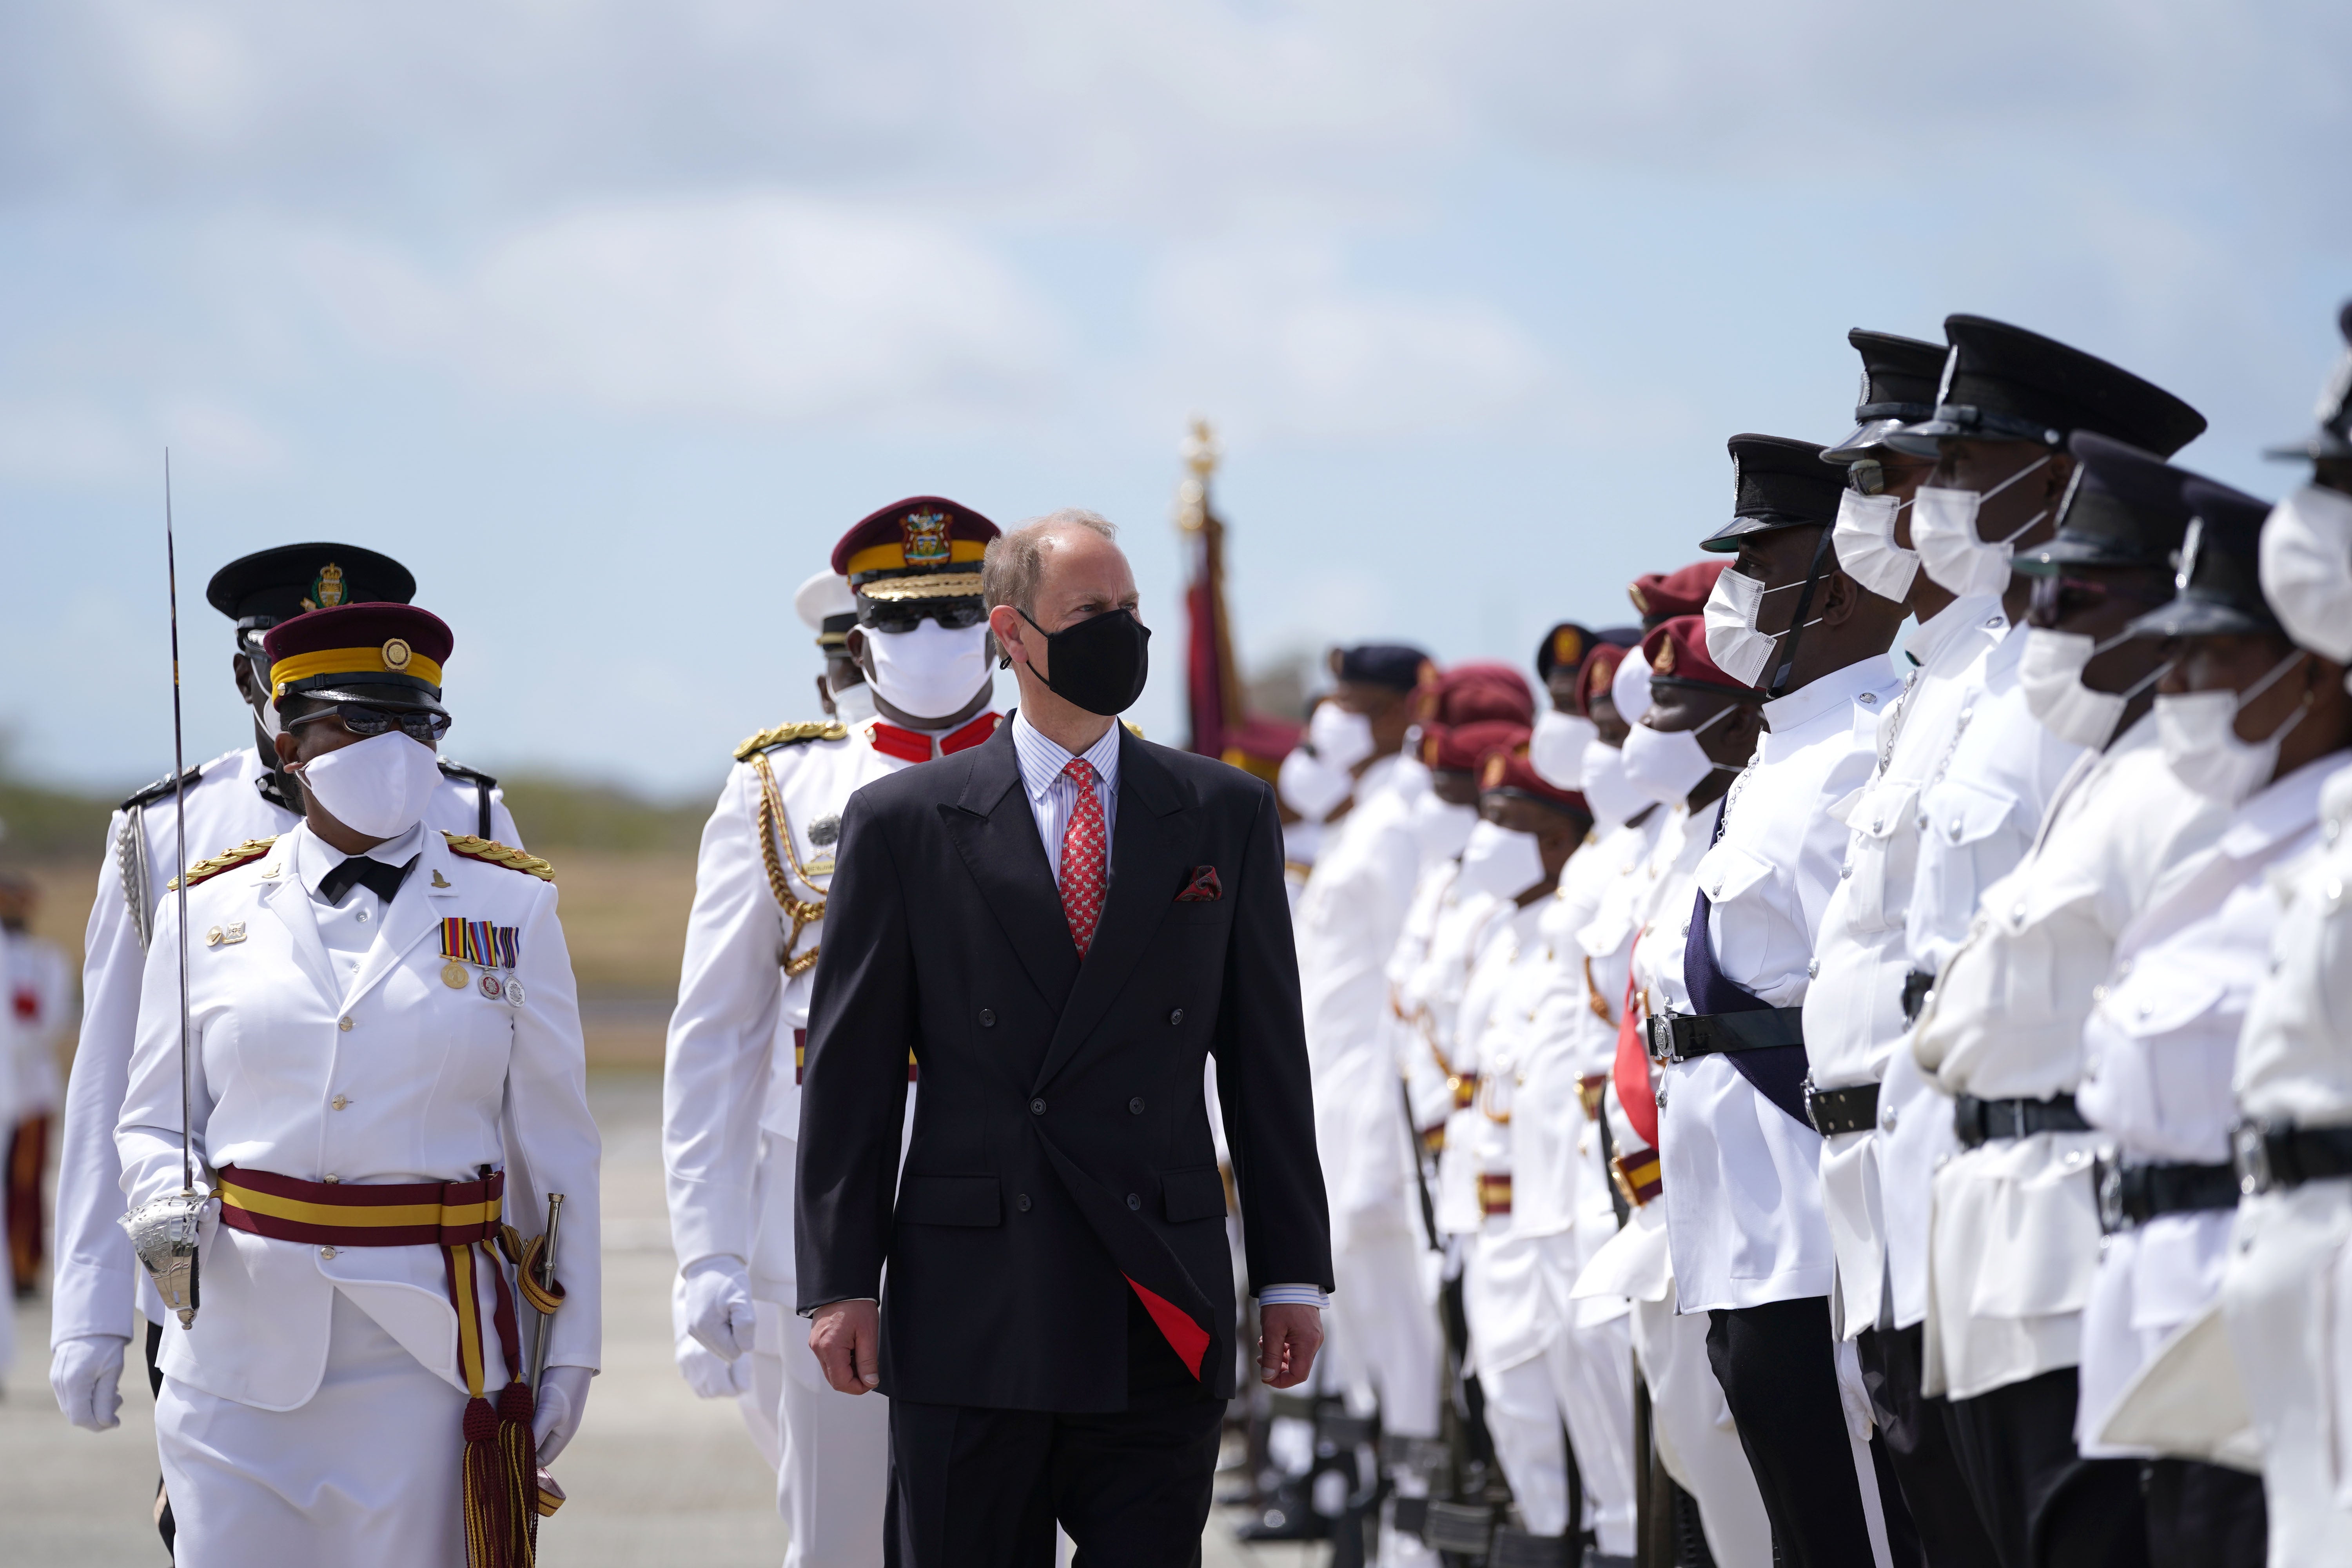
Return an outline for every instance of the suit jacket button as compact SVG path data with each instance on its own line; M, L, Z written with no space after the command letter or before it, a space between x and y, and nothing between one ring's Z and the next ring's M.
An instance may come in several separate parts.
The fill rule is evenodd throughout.
M996 1020L995 1016L992 1010L987 1008L982 1008L979 1014L979 1021L983 1027L992 1027Z
M1171 1026L1178 1026L1181 1024L1184 1016L1182 1008L1178 1007L1171 1010L1169 1016L1169 1022Z
M1041 1098L1031 1100L1029 1108L1034 1115L1043 1115L1046 1109L1046 1102Z
M347 1015L338 1019L338 1029L343 1032L350 1032L354 1026L352 1018Z
M1029 1195L1024 1193L1016 1195L1015 1206L1018 1211L1025 1213L1031 1209L1032 1201Z
M1129 1208L1132 1211L1139 1211L1141 1205L1139 1194L1129 1193L1127 1196L1126 1202Z
M1128 1107L1132 1114L1141 1115L1145 1109L1145 1100L1139 1096L1130 1100Z

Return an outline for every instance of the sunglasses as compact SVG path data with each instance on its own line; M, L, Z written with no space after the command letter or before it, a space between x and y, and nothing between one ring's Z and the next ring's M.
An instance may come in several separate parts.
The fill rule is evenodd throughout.
M286 726L289 730L330 718L337 718L350 732L366 739L387 733L396 729L421 742L436 742L445 735L453 722L449 714L419 710L394 710L352 701L343 701L290 721Z
M2054 574L2032 577L2029 613L2034 623L2047 626L2062 619L2095 611L2111 599L2123 603L2153 607L2171 601L2172 594L2142 592L2108 583Z
M913 631L925 617L934 620L945 629L966 629L984 623L988 611L980 598L948 598L883 601L861 598L859 608L859 625L883 634L899 634Z

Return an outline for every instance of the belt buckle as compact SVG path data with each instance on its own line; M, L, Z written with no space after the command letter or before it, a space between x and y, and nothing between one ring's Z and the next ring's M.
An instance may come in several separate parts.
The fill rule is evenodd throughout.
M1649 1059L1655 1066L1663 1067L1674 1064L1676 1059L1672 1043L1671 1015L1661 1014L1644 1019L1645 1042Z
M2243 1196L2253 1196L2268 1192L2276 1184L2270 1159L2266 1129L2262 1123L2250 1119L2238 1121L2231 1130L2232 1161L2237 1175L2240 1193Z
M2103 1151L2094 1157L2094 1173L2099 1221L2103 1234L2113 1235L2126 1228L2129 1222L2125 1212L2123 1166L2111 1152Z
M1801 1082L1801 1102L1805 1110L1807 1121L1818 1134L1827 1136L1821 1126L1821 1118L1816 1109L1816 1085L1809 1069Z

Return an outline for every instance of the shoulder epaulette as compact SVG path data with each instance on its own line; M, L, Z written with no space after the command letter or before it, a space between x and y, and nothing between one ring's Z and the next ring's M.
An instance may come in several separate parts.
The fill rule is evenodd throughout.
M843 741L848 738L849 731L837 721L824 721L784 724L762 731L748 738L736 747L733 754L737 761L748 761L753 754L783 746L806 743L817 741Z
M1138 741L1143 741L1147 739L1145 733L1139 724L1129 721L1122 720L1120 721L1128 731Z
M176 785L183 780L191 787L200 781L203 765L187 768L183 773L166 776L142 788L121 802L117 809L125 812L173 795Z
M478 836L452 833L445 830L444 835L451 852L460 857L528 874L551 883L554 879L551 862Z
M189 868L186 878L187 885L191 889L226 870L256 859L268 853L277 839L273 837L249 839L223 853L197 862ZM177 889L180 879L174 878L167 885L167 890Z
M437 759L437 765L444 777L462 780L489 789L497 789L499 781L494 777L476 769L443 757Z

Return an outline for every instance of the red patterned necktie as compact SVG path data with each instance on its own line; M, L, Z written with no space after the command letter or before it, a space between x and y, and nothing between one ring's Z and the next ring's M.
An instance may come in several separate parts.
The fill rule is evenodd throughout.
M1066 826L1059 868L1059 886L1066 916L1080 958L1085 958L1102 916L1106 888L1107 840L1104 814L1095 786L1095 771L1084 758L1074 758L1066 764L1063 773L1075 784L1076 801Z

